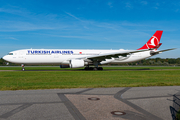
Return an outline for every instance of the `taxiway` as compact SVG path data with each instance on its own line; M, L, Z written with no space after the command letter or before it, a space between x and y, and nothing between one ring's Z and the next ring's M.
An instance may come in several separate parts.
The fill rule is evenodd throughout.
M124 87L116 88L96 88L74 89L63 89L41 90L28 90L6 91L0 91L0 120L30 120L34 119L43 120L80 120L117 120L123 120L127 119L132 120L170 120L174 118L176 114L180 107L180 86L168 86L164 87L134 87L122 88ZM113 113L117 113L117 115L111 114ZM126 114L121 114L120 112L124 113Z

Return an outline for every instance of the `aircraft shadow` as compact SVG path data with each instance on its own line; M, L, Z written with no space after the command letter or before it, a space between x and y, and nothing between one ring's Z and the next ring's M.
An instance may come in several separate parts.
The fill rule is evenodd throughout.
M170 106L170 110L172 118L172 120L180 120L176 117L178 112L180 115L180 95L176 94L173 95L173 101L172 99L173 104L174 105ZM180 92L179 91L179 93L180 93Z

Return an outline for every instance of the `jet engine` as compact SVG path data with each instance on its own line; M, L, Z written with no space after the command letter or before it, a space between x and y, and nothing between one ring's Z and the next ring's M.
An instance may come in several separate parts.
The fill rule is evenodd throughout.
M70 60L70 65L69 63L70 68L75 68L84 67L85 65L85 64L84 60L75 59L71 59L73 60Z

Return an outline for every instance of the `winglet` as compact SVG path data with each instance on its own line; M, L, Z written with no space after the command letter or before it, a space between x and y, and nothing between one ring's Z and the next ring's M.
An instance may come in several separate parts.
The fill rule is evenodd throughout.
M155 49L159 48L162 44L163 43L160 43L161 36L163 32L164 31L159 30L154 33L154 34L145 45L138 49L138 50L147 49Z

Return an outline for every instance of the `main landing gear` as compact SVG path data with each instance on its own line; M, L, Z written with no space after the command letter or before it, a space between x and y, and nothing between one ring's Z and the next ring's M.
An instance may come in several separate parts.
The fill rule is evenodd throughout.
M22 70L23 71L25 71L24 64L21 64Z
M85 67L84 70L103 70L103 68L101 67Z

